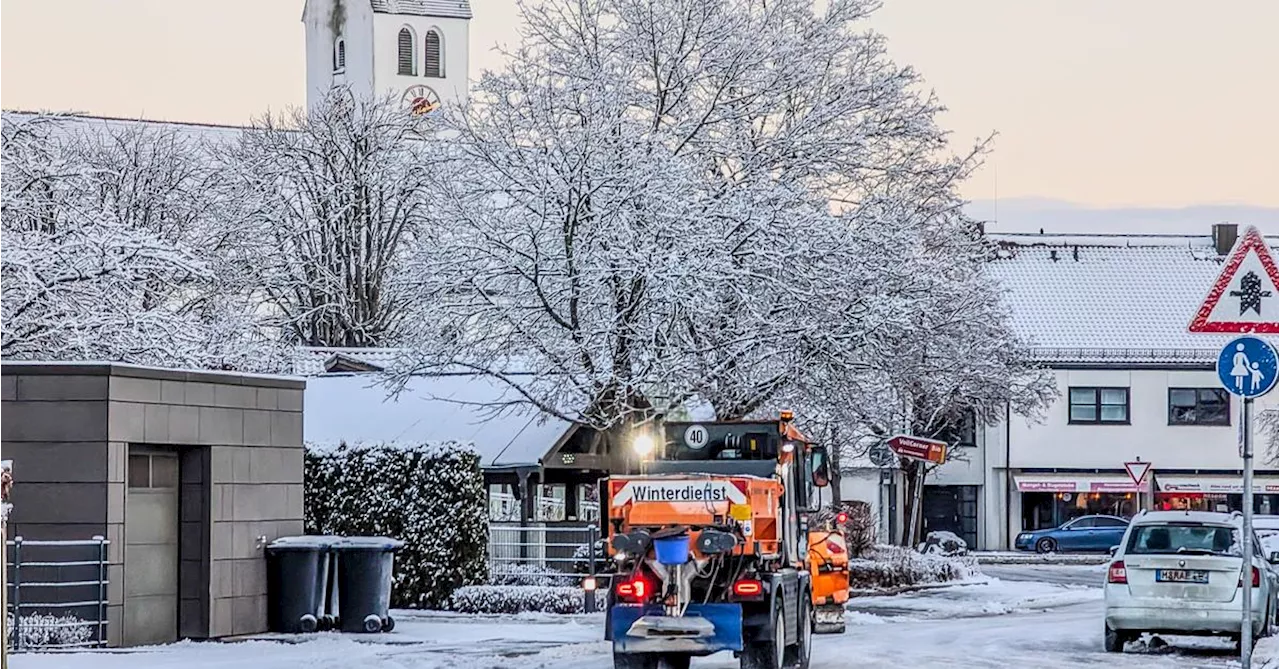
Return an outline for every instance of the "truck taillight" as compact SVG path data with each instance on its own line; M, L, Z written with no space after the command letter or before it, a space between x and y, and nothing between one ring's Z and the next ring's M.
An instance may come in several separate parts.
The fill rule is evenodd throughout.
M733 582L731 589L733 596L738 599L745 599L750 600L763 598L764 590L762 581L754 579L744 579Z
M844 512L841 512L836 515L836 521L838 525L844 525L848 520L848 514Z
M1127 584L1127 572L1124 561L1114 561L1110 566L1108 570L1107 582L1114 584Z
M833 554L841 554L845 553L845 547L839 543L834 541L828 540L826 546L829 552Z
M1252 568L1252 577L1251 581L1253 589L1260 587L1260 572L1256 566ZM1238 588L1243 587L1243 577L1238 582Z
M619 581L615 589L616 593L620 598L637 602L642 602L650 595L650 588L648 582L641 577L638 576L628 581Z

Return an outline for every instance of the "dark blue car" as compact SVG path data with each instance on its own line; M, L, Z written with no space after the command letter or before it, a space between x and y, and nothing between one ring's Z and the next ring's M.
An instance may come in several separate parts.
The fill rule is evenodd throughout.
M1071 520L1059 527L1020 533L1015 540L1015 548L1022 550L1034 550L1040 553L1080 551L1107 552L1111 547L1119 545L1128 527L1129 521L1120 517L1105 515L1088 515Z

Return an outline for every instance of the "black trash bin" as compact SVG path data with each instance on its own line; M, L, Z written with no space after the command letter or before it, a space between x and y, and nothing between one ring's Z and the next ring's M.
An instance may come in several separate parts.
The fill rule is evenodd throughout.
M325 615L325 609L330 563L330 546L341 537L323 536L295 536L278 538L266 547L268 563L268 624L271 631L293 633L308 633L332 627L332 618Z
M374 632L393 630L394 622L389 614L394 552L404 545L400 540L383 537L347 537L337 541L331 546L337 558L338 626L342 632Z

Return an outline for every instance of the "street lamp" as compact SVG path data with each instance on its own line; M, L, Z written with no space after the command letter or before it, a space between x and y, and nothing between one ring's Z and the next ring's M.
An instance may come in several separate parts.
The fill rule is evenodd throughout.
M642 459L650 455L653 451L655 447L655 443L653 437L647 433L642 432L635 437L632 444L634 450Z
M633 438L632 447L639 458L640 470L641 475L645 474L645 464L655 449L656 445L654 438L648 432L640 432Z

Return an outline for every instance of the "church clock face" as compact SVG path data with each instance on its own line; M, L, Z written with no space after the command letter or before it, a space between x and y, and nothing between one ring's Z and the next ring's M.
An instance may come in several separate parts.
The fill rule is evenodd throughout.
M416 115L429 114L439 110L441 103L440 98L434 90L424 85L415 85L408 88L402 96L402 102L408 106L412 113Z

